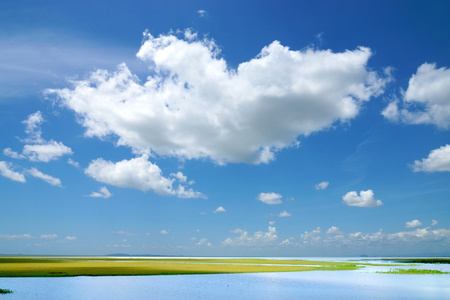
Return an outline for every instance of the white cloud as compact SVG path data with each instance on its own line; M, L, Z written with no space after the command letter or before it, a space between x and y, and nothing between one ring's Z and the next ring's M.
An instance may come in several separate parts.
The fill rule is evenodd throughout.
M112 195L106 187L101 187L99 191L100 192L93 192L88 196L91 197L108 198L112 196Z
M269 221L269 225L273 226L276 222L274 221Z
M204 17L208 15L207 11L205 10L198 10L197 13L198 13L200 17Z
M281 217L288 217L292 216L292 214L287 212L288 211L284 211L280 213L276 216Z
M24 183L26 182L24 175L13 170L11 169L13 168L12 164L4 161L0 161L0 175L1 175L14 181L16 181Z
M408 124L433 124L444 129L449 129L450 125L450 69L443 67L436 70L436 64L424 63L418 68L416 73L410 78L408 88L403 94L403 107L399 107L398 101L391 102L382 113L388 120L402 122Z
M6 156L8 156L15 159L21 159L26 158L25 156L15 151L14 151L10 148L6 148L3 150L3 154Z
M333 226L331 227L327 230L326 234L342 234L342 233L339 229L338 227Z
M259 194L257 199L262 202L266 204L272 205L277 204L281 204L282 202L281 197L282 199L282 195L276 193L270 192L268 193L261 193Z
M208 242L206 238L202 238L202 240L201 238L197 244L197 246L201 246L212 247L212 244L209 242Z
M73 154L72 150L68 147L63 144L64 143L53 141L55 140L51 140L42 144L25 145L22 151L23 155L27 156L30 161L48 162L52 160L58 160L61 156Z
M66 236L66 238L64 239L69 240L74 240L78 239L74 236Z
M257 57L241 64L234 71L228 68L225 60L219 57L219 49L212 40L185 40L171 34L154 37L146 32L146 39L136 56L150 65L152 74L143 84L123 63L115 73L97 69L85 80L73 82L74 88L47 90L47 94L56 94L62 104L74 111L85 128L87 136L103 138L107 136L117 136L117 144L131 147L137 153L154 153L164 156L173 156L183 159L209 158L220 164L231 162L266 163L274 159L277 151L298 144L297 137L326 129L339 122L347 122L357 115L363 102L382 93L386 81L366 69L367 62L372 53L370 49L361 47L353 51L334 53L330 50L313 50L293 51L276 41L265 47Z
M41 239L56 239L57 237L57 235L55 234L43 234L45 235L41 235L40 238Z
M169 230L164 229L159 232L162 234L167 235L169 232Z
M116 163L110 161L106 161L101 158L93 161L89 165L85 170L85 174L100 182L106 183L114 186L126 188L135 188L145 192L152 189L156 194L166 195L176 195L182 198L206 198L203 194L196 192L191 189L185 190L184 186L179 186L177 190L172 189L173 180L166 178L161 175L161 170L157 165L150 162L147 155L142 156L128 160L123 160Z
M347 194L342 197L345 204L349 206L366 207L375 207L383 205L382 201L374 199L374 194L372 190L369 190L365 191L361 191L359 197L356 191L352 191L347 193Z
M26 120L22 121L22 123L26 125L26 127L25 131L29 136L26 140L26 141L30 141L34 143L40 143L43 141L41 137L42 132L40 127L44 121L44 120L40 111L35 112L37 113L31 114L30 114Z
M187 176L186 176L181 172L180 171L176 173L171 173L170 175L176 178L182 183L186 183L187 181Z
M28 135L28 137L22 141L29 143L24 146L21 154L9 148L4 149L3 153L8 156L17 159L27 158L31 161L42 162L47 162L58 159L64 155L69 155L73 154L72 150L61 142L57 142L53 140L45 141L41 136L42 132L40 127L44 120L40 111L28 116L27 120L21 122L27 125L25 131Z
M438 221L433 219L431 223L431 226L436 226L439 222Z
M0 234L0 239L14 240L17 239L30 239L35 238L30 234L24 234L20 235L12 234Z
M325 181L321 182L315 185L315 189L318 190L323 190L327 188L329 184L329 182L328 181Z
M222 212L226 212L226 209L221 206L217 208L214 212L215 213Z
M419 227L423 225L419 220L416 219L409 222L406 222L405 227L408 228L415 228Z
M412 167L414 172L418 172L423 171L425 172L450 171L450 145L448 144L437 149L432 150L429 154L427 158L425 158L420 161L416 160Z
M253 235L249 235L247 231L243 230L235 230L232 232L242 234L238 237L234 238L228 238L222 242L222 245L227 246L250 246L255 247L274 244L278 238L277 233L275 227L269 226L267 232L257 231Z
M45 174L41 172L35 168L31 168L26 172L30 175L37 178L41 179L46 182L52 185L62 187L62 185L60 179L58 178L53 177L49 175Z
M137 234L132 232L126 231L121 230L119 231L115 231L112 233L119 235L131 236L135 236Z
M69 158L67 162L69 164L77 168L80 168L80 166L78 162L73 160Z

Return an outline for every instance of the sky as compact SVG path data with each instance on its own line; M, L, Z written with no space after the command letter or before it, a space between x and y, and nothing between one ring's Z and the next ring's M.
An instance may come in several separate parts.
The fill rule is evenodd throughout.
M74 1L15 1L0 2L0 254L103 255L107 254L213 256L391 256L450 255L450 1Z

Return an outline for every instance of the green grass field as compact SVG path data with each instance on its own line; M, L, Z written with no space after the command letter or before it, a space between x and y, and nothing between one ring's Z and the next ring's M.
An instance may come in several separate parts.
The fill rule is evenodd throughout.
M171 258L157 259L139 259L97 258L81 258L77 257L69 258L34 257L2 257L0 261L0 277L45 277L80 276L157 275L205 274L240 273L308 271L317 270L354 270L360 267L356 263L291 260L247 259L175 259Z

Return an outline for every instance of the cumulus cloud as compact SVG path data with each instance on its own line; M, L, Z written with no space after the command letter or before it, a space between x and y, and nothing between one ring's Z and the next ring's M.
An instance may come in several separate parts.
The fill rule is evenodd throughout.
M110 161L106 161L100 158L91 162L85 170L85 174L100 182L106 183L114 186L126 188L135 188L145 192L152 189L156 194L166 195L176 195L182 198L206 198L206 196L191 189L186 190L184 186L179 185L177 190L173 188L173 179L169 179L161 175L161 170L157 165L150 162L147 155L142 156L128 160L123 160L116 163Z
M315 189L318 190L323 190L327 188L329 184L329 182L328 181L325 181L321 182L315 185Z
M247 231L241 229L232 231L235 233L240 233L240 236L235 238L228 238L222 242L222 245L227 246L250 246L255 247L268 245L272 245L276 242L278 238L277 233L275 227L269 226L267 232L257 231L253 235L249 235Z
M200 17L206 17L208 14L206 10L198 10L197 13L198 13Z
M259 194L257 199L262 202L266 204L272 205L277 204L281 204L282 202L281 197L282 199L282 195L276 193L270 192L268 193L261 193Z
M226 212L226 209L221 206L217 208L214 212L215 213L222 212Z
M107 136L117 136L117 144L130 147L137 153L153 153L164 156L173 156L183 159L209 158L220 164L231 162L266 163L274 159L276 152L284 148L298 145L297 137L326 129L340 122L347 122L357 115L363 102L382 93L386 80L367 69L367 63L372 53L370 49L364 47L335 54L330 50L310 50L294 51L276 41L265 47L254 59L242 63L235 69L230 69L224 59L220 57L220 51L213 41L206 38L199 40L168 34L155 37L145 32L145 40L136 56L150 65L151 74L143 83L122 63L115 72L97 70L84 80L74 81L73 88L47 90L47 94L55 94L62 104L75 112L82 125L86 128L86 136L103 138Z
M162 234L167 235L169 232L169 230L164 229L159 232Z
M433 219L431 223L431 226L436 226L439 222L438 221Z
M112 195L106 187L101 187L99 191L100 192L93 192L88 196L90 197L107 198L111 197Z
M212 244L209 242L208 241L206 238L202 238L202 240L201 238L197 244L197 246L201 246L212 247Z
M347 194L342 197L345 204L349 206L366 207L375 207L383 205L382 201L374 199L374 194L372 190L368 190L366 191L361 191L359 196L356 191L353 191L347 193Z
M419 220L416 219L409 222L406 222L405 227L408 228L415 228L419 227L423 225Z
M429 154L427 158L425 158L420 161L416 160L412 166L414 172L421 172L419 171L428 172L432 172L445 171L450 172L450 145L448 144L437 149L432 150Z
M44 181L50 184L55 186L62 187L61 180L58 178L53 177L47 174L45 174L41 172L35 168L31 168L26 172L30 175L36 178L42 179Z
M388 120L410 124L432 124L443 129L449 129L450 125L450 70L444 67L436 69L436 64L424 63L418 68L416 73L410 78L408 88L403 94L403 100L401 104L396 100L392 102L386 107L382 113Z
M326 234L339 234L343 233L338 229L340 228L334 226L330 227L327 231Z
M26 126L25 132L29 135L23 142L28 143L24 146L21 154L9 148L5 148L3 151L4 154L12 158L17 159L27 158L31 161L40 162L48 162L52 160L56 160L65 155L69 155L73 154L72 150L61 142L57 142L53 140L47 141L41 137L42 133L40 127L44 120L40 111L36 112L36 113L29 115L27 119L23 122Z
M277 215L279 217L288 217L292 216L292 214L288 212L286 210L282 212Z
M0 175L1 175L14 181L16 181L24 183L26 182L26 180L23 174L20 173L13 170L13 168L12 164L4 161L0 161Z

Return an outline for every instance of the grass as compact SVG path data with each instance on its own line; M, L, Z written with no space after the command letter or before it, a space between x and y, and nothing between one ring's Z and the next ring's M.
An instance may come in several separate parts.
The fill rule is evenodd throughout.
M270 272L286 272L320 270L354 270L360 267L356 263L334 262L326 262L295 260L244 259L173 259L169 258L159 259L128 259L106 258L50 258L46 257L32 258L14 258L0 258L0 277L50 277L81 276L156 275L206 274L245 273Z
M443 272L439 270L418 269L396 269L392 270L392 268L390 271L382 272L378 272L376 273L385 274L405 274L409 275L418 274L450 274L450 272Z
M385 259L388 260L404 263L412 263L439 264L450 264L450 258L418 258L406 259L403 258L399 259Z
M0 294L6 294L13 293L13 291L8 289L4 289L0 288Z

